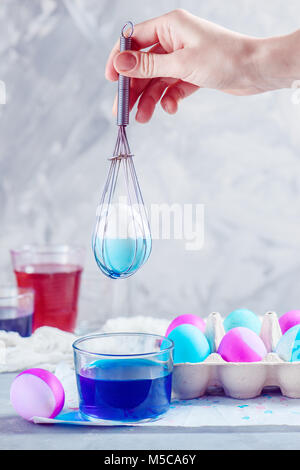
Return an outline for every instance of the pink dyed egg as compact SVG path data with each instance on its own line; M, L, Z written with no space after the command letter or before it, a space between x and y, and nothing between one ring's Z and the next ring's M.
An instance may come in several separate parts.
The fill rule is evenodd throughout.
M288 330L296 325L300 324L300 310L291 310L286 313L279 318L279 322L282 333L283 334Z
M62 385L56 376L47 370L36 368L23 371L15 378L11 386L10 393L10 400L16 412L25 419L30 421L35 416L49 418L53 418L58 415L64 406L65 395Z
M203 319L202 318L192 314L185 314L177 317L171 322L165 334L166 338L167 337L173 329L183 324L190 324L197 327L199 329L204 333L205 329L205 323Z
M267 352L265 345L259 336L251 330L245 327L237 327L228 331L221 340L217 353L218 352L225 361L230 362L259 362L266 356Z

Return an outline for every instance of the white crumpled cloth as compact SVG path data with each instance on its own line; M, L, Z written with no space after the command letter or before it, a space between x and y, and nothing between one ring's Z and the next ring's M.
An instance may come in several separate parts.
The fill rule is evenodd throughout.
M44 368L53 372L55 371L57 365L62 362L73 367L73 355L72 344L77 337L70 333L59 330L60 329L45 326L36 330L31 337L25 338L14 332L7 332L0 330L0 373L7 372L15 372L34 367ZM158 334L164 334L169 323L169 320L140 316L134 317L120 317L108 320L101 329L101 332L142 332Z
M72 344L76 338L73 334L62 331L58 329L45 326L37 329L31 337L25 338L21 337L18 333L0 331L0 372L12 372L26 369L34 367L39 367L54 371L56 366L59 362L63 361L71 365L73 360L72 353Z

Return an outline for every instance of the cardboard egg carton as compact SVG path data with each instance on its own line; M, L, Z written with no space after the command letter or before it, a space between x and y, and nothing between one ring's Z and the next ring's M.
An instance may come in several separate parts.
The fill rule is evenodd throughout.
M262 362L240 363L227 362L216 352L224 334L223 320L219 313L213 312L207 318L205 333L210 344L212 353L202 363L183 363L174 365L173 378L173 391L176 398L183 399L190 399L202 396L211 388L222 388L227 396L239 399L249 399L260 395L264 387L272 386L279 387L283 395L292 398L300 398L300 362L285 362L274 352L277 344L282 335L277 315L273 312L269 312L263 315L260 336L264 343L268 353Z

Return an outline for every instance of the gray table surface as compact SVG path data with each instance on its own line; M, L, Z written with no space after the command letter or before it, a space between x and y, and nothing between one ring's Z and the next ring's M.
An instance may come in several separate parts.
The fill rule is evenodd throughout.
M194 450L231 449L300 449L300 428L292 432L277 427L271 428L250 428L246 430L227 428L206 430L183 428L177 430L173 428L127 428L99 428L58 425L34 425L17 416L9 402L9 391L11 383L16 374L0 374L0 450L15 449L46 449L53 450L57 449L96 450L100 449L109 450L135 449L152 450L181 450L190 449Z

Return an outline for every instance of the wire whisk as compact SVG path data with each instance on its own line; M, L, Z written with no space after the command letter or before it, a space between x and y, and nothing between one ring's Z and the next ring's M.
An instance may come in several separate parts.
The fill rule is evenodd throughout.
M118 134L107 178L101 200L97 210L97 216L96 225L93 237L93 251L98 266L105 275L114 279L130 277L146 262L150 255L152 246L151 232L148 219L129 144L126 132L126 127L129 122L129 110L130 78L120 75L118 89L118 112L117 123L119 127ZM120 51L131 50L131 38L134 28L132 22L127 22L121 31L120 46ZM130 34L125 36L124 32L128 25L131 29Z

